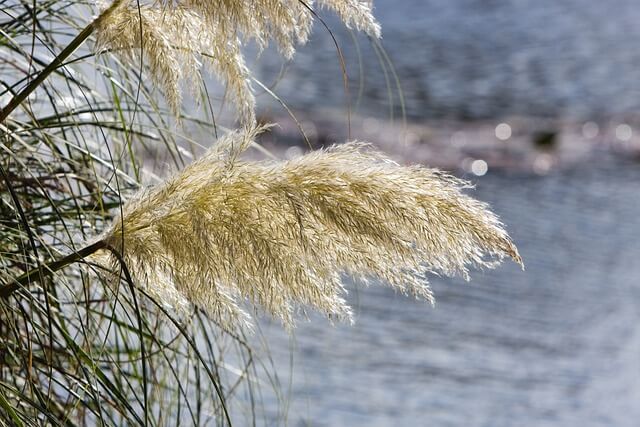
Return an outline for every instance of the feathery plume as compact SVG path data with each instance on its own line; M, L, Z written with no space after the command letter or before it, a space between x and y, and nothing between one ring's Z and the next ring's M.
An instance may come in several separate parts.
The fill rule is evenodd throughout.
M96 49L101 50L110 49L132 64L137 64L140 53L145 60L155 84L161 88L171 109L177 114L181 104L180 81L187 80L195 87L200 79L200 71L203 60L210 69L227 82L232 97L238 107L239 114L243 122L250 123L254 120L255 101L250 84L250 75L240 51L240 46L238 40L228 40L228 35L222 34L218 28L207 25L198 14L185 8L177 7L170 10L125 5L117 8L108 18L100 21L97 26L97 38Z
M493 267L506 256L521 264L517 250L497 218L484 203L474 200L461 192L468 184L436 170L417 166L400 166L366 144L350 143L314 152L287 162L247 162L228 159L229 147L244 147L261 129L229 133L208 153L160 186L146 190L125 206L123 216L115 221L103 238L122 255L138 284L160 300L179 307L195 304L229 327L250 322L249 314L241 308L246 300L261 307L291 327L296 309L311 307L333 317L351 319L351 312L343 297L342 273L361 280L378 278L398 290L433 301L425 276L429 272L450 275L460 273L467 278L469 266Z
M373 15L373 8L372 1L368 0L319 0L319 4L334 11L343 21L348 28L355 27L358 31L363 31L372 38L381 38L381 27Z
M200 81L199 72L202 62L206 62L221 80L227 82L243 123L252 124L254 120L255 99L250 84L250 75L241 52L242 40L254 40L262 48L266 47L271 39L276 42L281 53L289 60L294 54L296 44L304 44L308 39L313 21L313 0L255 0L250 2L234 0L163 0L152 6L122 0L111 4L111 12L95 23L97 35L96 49L112 51L134 66L138 64L140 54L144 59L155 84L161 88L172 111L177 115L181 102L180 84L183 79L195 83ZM355 27L373 37L380 37L380 27L372 14L372 3L367 0L319 0L319 6L335 11L349 28Z

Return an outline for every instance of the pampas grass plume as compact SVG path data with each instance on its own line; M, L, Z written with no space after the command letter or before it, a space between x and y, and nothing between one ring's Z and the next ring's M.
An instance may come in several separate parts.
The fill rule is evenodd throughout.
M145 190L125 205L122 217L115 220L105 237L109 245L121 253L136 282L159 300L182 309L194 304L228 327L250 324L245 302L261 307L288 326L293 326L295 311L309 307L336 318L351 319L352 314L344 299L343 274L365 281L376 278L400 291L433 301L425 275L431 273L468 276L468 267L493 267L506 256L521 264L519 253L496 216L489 211L487 205L462 193L468 184L436 170L418 166L400 166L366 144L354 142L313 152L293 160L252 162L236 160L237 150L247 146L261 129L256 128L228 134L204 156L159 186Z
M260 48L265 48L270 40L275 40L281 53L289 59L294 55L296 43L303 44L308 40L315 13L312 0L254 0L250 1L228 0L201 0L161 1L148 5L141 5L138 1L118 0L109 4L98 3L110 13L103 14L94 24L97 36L96 51L112 51L133 68L139 66L141 56L155 84L162 90L169 106L175 115L179 115L182 97L181 84L186 80L194 90L201 78L200 71L204 64L226 83L242 122L250 124L255 120L255 101L250 82L251 76L247 68L241 51L243 40L254 40ZM380 27L372 14L372 2L365 0L320 0L318 4L336 12L348 27L364 31L372 37L380 37Z
M120 6L108 18L101 20L97 26L96 50L111 50L133 66L139 63L139 55L143 56L154 82L163 92L170 108L177 115L180 110L182 97L181 82L187 81L195 94L203 62L212 71L227 83L230 95L236 106L240 117L243 122L251 123L254 119L255 102L250 83L250 75L240 51L240 44L221 32L215 27L210 27L196 12L180 7L175 7L169 11L157 8L130 6Z

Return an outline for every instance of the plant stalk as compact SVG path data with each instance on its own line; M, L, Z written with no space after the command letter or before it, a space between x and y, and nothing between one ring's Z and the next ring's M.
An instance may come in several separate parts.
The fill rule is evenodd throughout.
M100 240L81 249L52 262L30 270L16 278L12 282L0 287L0 298L6 299L15 291L29 284L51 275L55 272L69 265L85 258L101 249L107 248L107 244L104 240Z
M13 97L5 107L0 111L0 123L3 123L8 116L54 71L76 50L84 43L94 30L93 21L83 29L60 54L39 73L34 80L30 81L28 85Z
M98 24L112 13L122 2L122 0L116 0L95 19L90 23L55 57L53 61L46 66L34 79L28 83L26 87L16 94L0 112L0 123L3 123L12 112L25 101L30 94L46 80L48 76L64 63L64 61L80 47L89 37L93 32Z
M116 0L94 20L85 27L42 71L19 92L13 97L5 107L0 110L0 124L4 122L11 113L26 100L31 93L37 88L71 55L88 39L98 25L107 18L122 4L124 0ZM100 250L106 248L106 243L102 240L96 242L62 258L28 271L0 288L0 297L5 299L21 287L45 277Z

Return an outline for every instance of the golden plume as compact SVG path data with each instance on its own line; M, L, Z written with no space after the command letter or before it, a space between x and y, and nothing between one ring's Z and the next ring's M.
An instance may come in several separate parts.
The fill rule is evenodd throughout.
M250 316L243 308L245 300L261 307L287 325L294 325L294 312L299 308L311 307L333 317L351 319L351 312L344 300L343 273L363 281L377 277L396 289L432 301L432 296L425 277L425 273L460 274L466 277L470 266L493 267L506 256L522 263L517 250L499 221L486 205L462 193L467 183L436 170L418 166L401 166L365 144L353 142L313 152L293 160L252 162L236 160L235 153L249 144L261 128L227 134L206 155L160 185L146 190L125 205L122 217L115 220L103 239L123 257L138 285L160 300L179 308L194 304L228 327L249 323Z
M254 120L255 101L250 82L250 75L241 52L242 40L254 40L263 49L271 39L276 41L282 54L288 58L293 57L296 43L305 43L308 38L315 13L312 0L257 0L249 1L227 0L202 0L160 1L150 5L141 5L137 2L122 0L110 4L111 11L94 23L97 36L96 51L111 51L119 56L131 66L138 66L141 55L155 83L161 88L172 111L178 116L181 103L181 81L186 80L195 85L200 81L201 63L206 63L228 86L239 111L242 122L250 125ZM335 11L348 26L364 31L372 37L380 37L380 27L373 16L371 2L362 0L320 0L319 5Z
M227 40L227 36L214 27L210 27L198 14L187 9L175 7L169 11L156 8L118 7L107 19L102 19L96 27L97 37L96 49L101 50L111 50L133 65L139 63L139 54L143 57L155 84L161 88L171 109L177 114L181 105L181 82L186 79L194 88L200 80L200 72L203 61L214 72L226 81L242 121L250 123L254 120L255 101L250 84L250 75L240 51L240 43Z

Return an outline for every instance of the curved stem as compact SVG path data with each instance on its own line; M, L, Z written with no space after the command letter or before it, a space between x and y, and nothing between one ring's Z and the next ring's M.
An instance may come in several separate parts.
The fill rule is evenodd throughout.
M46 80L48 76L64 63L64 61L84 43L93 32L98 24L112 13L122 2L122 0L116 0L93 21L86 26L54 59L51 63L50 63L37 75L35 79L29 82L26 87L16 94L0 112L0 123L3 123L10 114L27 99L30 94Z
M55 272L71 264L79 261L98 251L107 247L107 242L100 240L87 246L64 257L28 271L16 278L12 282L0 287L0 297L5 299L12 295L15 291L31 283L35 282L51 275Z
M35 79L29 82L26 87L16 94L5 107L0 110L0 124L4 122L9 115L38 87L46 80L48 76L64 63L64 61L84 43L98 26L106 19L122 4L124 0L114 0L112 4L107 8L94 20L90 23L57 55L55 59L39 72ZM0 298L7 298L19 288L50 275L68 265L76 262L106 247L106 242L98 241L60 259L30 270L15 279L10 283L0 287Z
M94 29L93 22L83 29L60 54L39 73L34 80L30 81L28 85L13 97L0 113L0 123L4 122L7 117L54 71L63 63L65 59L69 56L90 36Z

